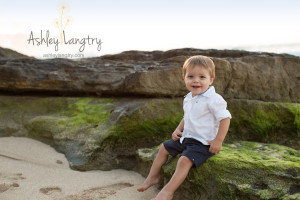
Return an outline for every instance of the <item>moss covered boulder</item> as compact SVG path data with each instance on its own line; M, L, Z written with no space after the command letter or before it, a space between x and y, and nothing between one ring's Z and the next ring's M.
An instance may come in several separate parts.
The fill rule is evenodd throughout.
M252 100L228 100L228 108L232 114L232 118L229 132L227 137L227 141L238 140L256 141L260 142L269 143L273 143L285 145L291 147L295 149L300 150L300 104L296 103L267 102Z
M131 169L136 165L135 152L138 148L145 147L150 147L159 144L162 140L166 139L178 124L182 117L182 99L152 99L100 98L42 97L0 96L0 136L19 136L30 137L41 141L51 145L60 152L64 153L69 161L72 168L80 170L102 169L107 170L114 168L120 168Z
M96 167L102 169L120 168L129 169L133 169L136 165L135 151L140 148L145 147L152 147L169 137L176 127L177 127L183 116L181 109L182 105L182 98L177 99L142 99L119 101L115 104L115 108L111 115L114 119L116 123L110 123L110 126L103 140L99 141L98 148L94 151L89 160L85 165L85 168L89 169L93 169ZM138 104L138 108L134 109L130 107L136 107ZM117 118L113 117L117 114Z
M280 145L240 141L229 144L224 144L221 153L209 159L197 169L193 168L189 173L188 177L175 194L174 200L181 200L179 199L192 200L199 199L204 200L209 199L213 200L220 199L249 199L253 200L266 199L272 199L293 200L300 199L300 152L291 148ZM158 150L158 146L152 149L146 148L137 150L138 165L137 169L143 176L147 174ZM160 185L161 187L168 182L175 170L178 158L170 158L162 170L161 175L162 176Z

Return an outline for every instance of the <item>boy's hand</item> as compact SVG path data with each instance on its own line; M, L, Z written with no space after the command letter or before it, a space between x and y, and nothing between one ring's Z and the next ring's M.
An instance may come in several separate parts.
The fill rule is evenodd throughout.
M180 130L176 129L172 134L172 139L175 141L179 140L182 135L182 132Z
M214 154L218 154L221 150L222 146L222 141L215 139L210 141L207 140L207 141L210 145L210 147L209 152Z

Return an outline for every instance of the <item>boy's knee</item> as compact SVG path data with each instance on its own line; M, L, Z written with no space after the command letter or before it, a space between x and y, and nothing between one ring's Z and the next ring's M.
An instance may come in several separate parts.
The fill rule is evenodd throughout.
M192 167L194 163L193 164L192 160L185 156L181 156L178 161L179 164L186 165Z
M161 152L161 153L169 155L169 153L164 146L164 145L163 143L160 147L159 152Z

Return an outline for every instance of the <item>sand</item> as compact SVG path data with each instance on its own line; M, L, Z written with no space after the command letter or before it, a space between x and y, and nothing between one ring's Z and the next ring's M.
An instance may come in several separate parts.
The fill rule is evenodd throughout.
M108 200L148 200L156 196L158 190L153 187L142 193L136 191L137 187L141 185L144 179L141 175L135 172L124 170L100 171L94 171L82 172L71 170L64 155L57 152L51 147L38 141L26 138L13 137L0 138L0 199L11 200L21 199L24 200L85 200L103 199Z

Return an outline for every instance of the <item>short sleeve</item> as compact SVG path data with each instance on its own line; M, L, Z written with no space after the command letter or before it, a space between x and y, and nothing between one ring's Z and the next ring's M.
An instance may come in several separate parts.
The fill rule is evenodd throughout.
M209 108L210 110L213 114L219 123L222 119L229 118L231 119L232 117L230 113L227 109L227 103L223 98L222 96L218 95L217 95L209 105Z

